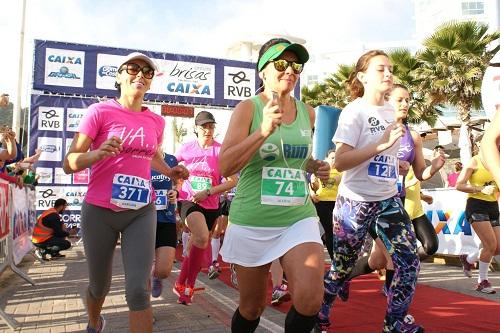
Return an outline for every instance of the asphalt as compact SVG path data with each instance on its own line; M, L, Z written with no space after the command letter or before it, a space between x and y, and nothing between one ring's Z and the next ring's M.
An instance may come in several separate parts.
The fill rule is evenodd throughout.
M49 333L64 332L84 332L87 322L84 300L87 283L87 268L82 244L65 251L66 258L41 263L28 254L18 267L32 279L36 285L32 285L9 269L5 270L0 276L0 308L12 318L18 327L17 332ZM238 303L238 291L218 280L209 280L205 274L200 274L196 286L206 289L195 294L193 305L185 306L176 303L177 297L170 291L179 271L179 265L175 264L171 276L165 281L162 296L152 300L153 309L156 320L153 331L174 333L189 332L230 332L230 323L232 314ZM475 279L469 279L464 276L456 258L436 259L432 262L423 263L418 282L425 284L495 301L500 303L500 272L490 273L490 281L497 289L497 294L488 295L479 293L473 290ZM128 320L128 310L124 295L124 278L121 259L121 252L118 246L115 254L112 287L102 310L107 322L105 332L127 332ZM284 314L269 306L265 311L257 332L283 332ZM0 333L13 332L1 318L0 320Z

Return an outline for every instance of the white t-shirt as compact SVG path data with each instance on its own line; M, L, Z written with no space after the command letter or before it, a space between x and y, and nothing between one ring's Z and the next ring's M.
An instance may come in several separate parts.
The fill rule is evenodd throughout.
M359 201L380 201L394 196L398 193L396 184L399 175L397 153L400 145L397 141L393 146L388 149L353 168L345 171L339 186L338 194L349 199ZM394 122L394 108L386 102L383 106L368 105L363 99L359 98L347 105L341 113L333 140L336 143L343 143L358 149L379 141L388 125Z

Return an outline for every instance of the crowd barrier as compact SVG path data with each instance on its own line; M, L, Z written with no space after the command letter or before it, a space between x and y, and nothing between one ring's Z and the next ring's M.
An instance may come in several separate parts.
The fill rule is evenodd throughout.
M27 187L20 189L0 179L0 275L8 268L32 285L35 285L34 281L16 266L26 254L30 253L32 249L31 236L34 225L36 221L35 200L35 194L34 190ZM0 317L6 322L10 329L14 330L18 327L15 321L0 308Z

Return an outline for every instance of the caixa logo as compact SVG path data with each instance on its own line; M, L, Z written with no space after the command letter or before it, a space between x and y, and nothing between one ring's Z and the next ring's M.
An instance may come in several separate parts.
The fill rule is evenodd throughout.
M46 144L47 145L43 145L39 148L44 152L53 153L57 151L58 150L56 145Z
M76 74L72 73L70 73L68 68L64 66L62 66L59 70L59 72L52 72L47 76L52 77L60 78L75 79L81 79Z
M441 233L445 235L457 235L461 233L468 236L472 235L471 225L470 224L465 217L465 211L459 211L452 214L452 212L440 210L439 209L434 211L438 219L437 223L435 226L436 235L437 234ZM429 220L432 221L433 215L433 211L429 209L426 213ZM449 222L455 220L456 222L452 231L450 227L454 224Z
M106 65L99 68L99 76L102 77L116 77L116 75L118 68L115 66L110 66Z
M74 57L54 55L49 55L48 57L48 61L51 62L63 63L68 64L76 64L81 65L82 63L82 61L80 57Z

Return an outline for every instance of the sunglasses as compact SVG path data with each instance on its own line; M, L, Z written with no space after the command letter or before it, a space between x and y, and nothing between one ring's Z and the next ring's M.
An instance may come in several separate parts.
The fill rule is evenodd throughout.
M142 72L144 77L147 79L152 79L155 73L154 69L148 66L147 65L141 68L138 64L133 63L129 63L124 65L126 67L122 67L119 71L120 73L125 69L128 74L131 75L136 75L140 72Z
M280 59L278 60L273 60L274 68L278 71L282 72L286 70L289 66L291 66L293 71L295 74L299 74L302 72L304 64L299 63L292 61L290 62L284 59Z

